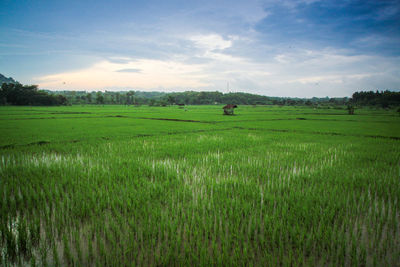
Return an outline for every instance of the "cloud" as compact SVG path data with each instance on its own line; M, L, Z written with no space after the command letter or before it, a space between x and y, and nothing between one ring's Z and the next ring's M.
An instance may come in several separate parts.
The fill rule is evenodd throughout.
M377 10L375 19L378 20L399 19L398 18L395 17L398 16L400 12L400 7L398 2L396 1L392 2L392 4L389 0L388 3L381 8Z
M330 49L312 50L305 50L299 49L292 52L288 52L277 55L271 65L272 72L268 79L265 88L267 95L285 96L349 96L354 92L360 90L369 90L384 89L399 90L400 78L399 73L400 57L389 57L373 55L353 55L347 51Z
M126 64L134 61L134 59L130 57L116 56L108 56L110 57L106 57L107 61L111 62L112 63Z
M319 83L325 82L330 83L334 83L338 84L343 83L348 80L357 79L359 80L364 78L373 76L374 75L379 74L381 73L377 73L373 74L352 74L332 75L312 76L310 76L293 80L288 81L288 83L314 84L319 85Z
M400 9L398 1L358 1L354 0L322 1L284 0L277 3L269 0L266 5L266 10L270 11L271 15L257 23L255 29L264 40L266 42L271 39L275 41L275 46L282 44L288 45L293 44L301 45L304 47L315 49L329 46L337 48L353 49L354 52L362 54L373 53L383 55L400 55L400 50L397 45L400 34L400 27L399 21ZM371 41L366 40L366 36L374 36Z
M116 63L105 60L98 62L87 68L74 71L42 76L37 78L41 88L46 88L76 90L101 90L114 87L124 87L148 89L153 88L194 87L206 86L207 84L201 81L202 76L199 66L195 65L189 65L178 62L145 59L141 59L127 63Z
M107 60L100 61L87 68L74 71L42 76L38 80L41 88L64 90L105 90L110 88L144 90L182 91L187 90L213 90L225 91L229 82L230 91L243 91L272 96L294 96L301 97L324 96L349 96L356 90L376 90L376 85L381 89L388 89L397 90L400 83L399 72L400 58L389 58L381 56L363 55L353 55L345 50L338 50L331 48L317 50L305 49L293 49L289 51L282 51L262 61L226 53L225 49L209 50L211 46L207 46L201 53L192 55L181 55L162 60L146 59L138 59L119 63ZM205 59L197 62L191 62L192 58L199 59ZM234 41L229 44L234 46Z
M132 73L139 73L142 71L139 69L135 69L129 68L131 69L120 69L115 71L115 72L119 72Z
M232 41L223 39L220 35L214 34L210 34L208 35L195 35L189 38L189 40L193 41L196 47L203 49L206 51L221 50L223 50L232 46Z
M280 1L268 0L231 1L230 0L198 2L187 1L178 5L169 4L153 6L152 12L148 11L148 4L125 17L110 21L101 19L89 27L74 28L64 32L57 32L53 29L19 30L3 30L5 37L0 46L2 47L0 68L13 73L25 71L28 83L38 82L43 89L102 90L109 88L176 91L181 90L225 90L228 82L232 91L244 91L279 96L331 96L350 95L357 90L385 88L397 90L399 82L399 33L398 22L392 22L398 17L399 9L378 1L348 1L284 0ZM12 64L15 71L9 71Z

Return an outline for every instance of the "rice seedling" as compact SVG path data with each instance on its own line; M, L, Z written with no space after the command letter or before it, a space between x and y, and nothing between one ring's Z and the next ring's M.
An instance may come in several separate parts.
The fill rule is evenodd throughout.
M222 265L294 266L313 265L396 265L399 261L399 186L400 164L397 127L400 118L391 115L366 111L365 115L355 115L346 121L347 115L317 114L312 109L289 109L285 111L275 107L242 108L234 117L212 115L214 107L196 107L184 115L171 108L142 108L129 112L124 107L109 109L90 107L80 112L92 112L91 117L68 119L61 113L59 119L42 119L38 127L29 131L28 115L20 115L24 120L16 120L0 114L2 124L22 126L13 130L16 145L0 148L0 249L4 264L22 264L58 266L85 265L193 265L197 266ZM87 134L70 130L72 121L78 121L83 126L89 120L93 120L83 129ZM1 133L1 143L8 146L12 140L6 131ZM40 113L54 113L54 108L41 108ZM60 130L47 130L57 125L64 125ZM157 120L153 118L169 118L175 121ZM296 120L300 113L307 120ZM79 107L61 107L76 111ZM38 144L44 138L51 143ZM122 114L127 117L107 117ZM359 129L350 133L345 129Z

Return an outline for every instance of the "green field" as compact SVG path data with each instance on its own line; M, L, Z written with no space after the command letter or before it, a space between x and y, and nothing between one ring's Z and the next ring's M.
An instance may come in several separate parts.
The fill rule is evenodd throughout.
M2 265L77 266L244 266L400 266L400 116L393 110L357 109L355 115L347 115L346 109L313 109L304 107L242 106L235 110L235 116L222 116L222 106L188 106L185 110L177 107L109 106L29 107L0 107L0 260Z

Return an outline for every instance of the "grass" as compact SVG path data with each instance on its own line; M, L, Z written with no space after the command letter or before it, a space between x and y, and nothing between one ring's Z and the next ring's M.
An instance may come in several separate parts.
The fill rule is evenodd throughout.
M400 117L393 111L359 109L354 116L347 115L345 110L292 107L238 107L235 116L223 116L221 106L190 106L187 111L173 107L73 106L48 108L0 107L0 212L0 257L3 264L32 264L53 266L90 265L112 266L131 265L191 265L198 266L221 265L293 266L327 265L396 266L400 260L399 202L400 152Z

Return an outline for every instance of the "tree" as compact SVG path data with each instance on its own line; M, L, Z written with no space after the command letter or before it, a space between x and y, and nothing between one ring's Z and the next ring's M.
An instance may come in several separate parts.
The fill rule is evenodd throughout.
M116 98L116 102L117 104L121 104L120 99L120 93L116 93L115 98Z
M49 93L42 90L38 90L38 85L23 85L19 83L11 83L7 84L3 83L1 87L0 94L0 99L2 104L23 105L65 105L66 101L65 97L60 98L59 95L50 95Z
M175 102L175 97L171 95L168 95L167 100L167 102L171 105L173 105Z
M84 103L86 102L86 95L81 95L81 102Z
M104 104L104 97L103 95L99 90L96 95L96 103L99 104Z
M347 108L349 116L350 115L354 115L354 111L355 109L353 105L352 104L348 104Z
M154 106L156 102L156 100L154 99L150 99L149 104L149 106Z
M365 91L355 92L352 96L352 102L358 105L365 105L380 106L384 108L387 108L392 105L400 105L400 92L394 92L387 90L383 91L375 91L377 92L369 91Z
M134 91L130 91L126 93L127 98L126 103L128 105L134 104L133 103L133 97L135 93Z
M88 93L86 96L87 100L89 104L92 102L92 97L91 93Z
M61 105L66 105L67 103L67 99L66 97L61 95L57 95L56 98L57 96L58 104Z

